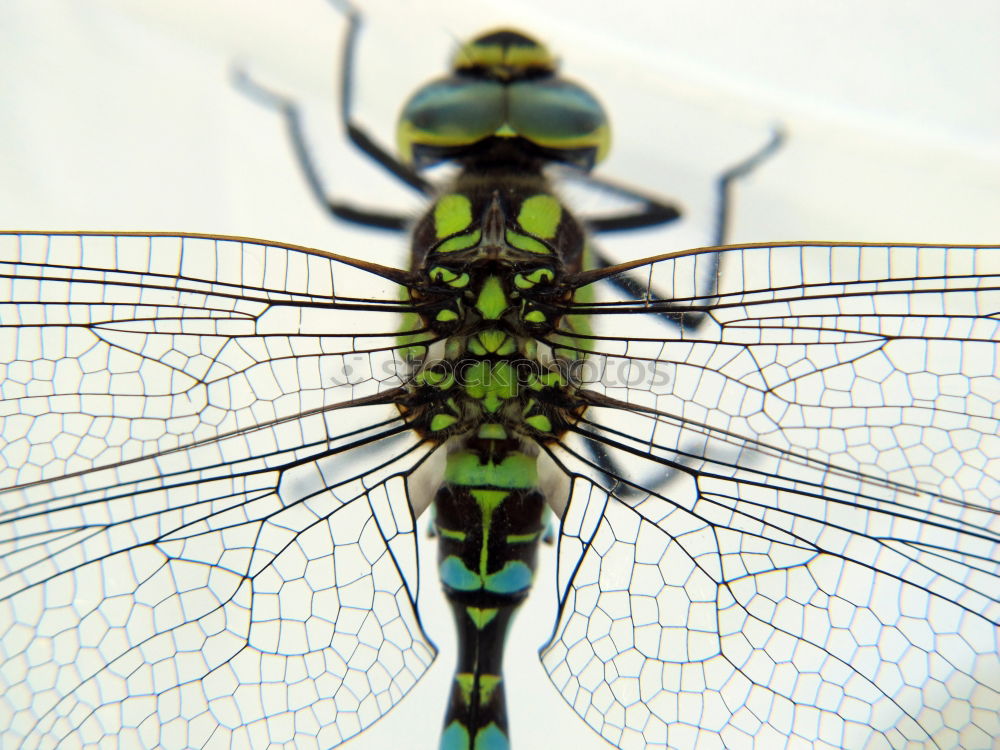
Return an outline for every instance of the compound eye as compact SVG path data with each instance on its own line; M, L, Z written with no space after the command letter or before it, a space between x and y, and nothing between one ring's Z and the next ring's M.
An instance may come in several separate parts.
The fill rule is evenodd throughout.
M480 81L457 77L451 77L432 82L417 91L405 105L397 125L397 146L404 162L420 164L421 150L468 147L492 135L504 125L505 89L500 83L493 81Z
M605 158L610 146L610 127L607 116L598 100L584 88L572 82L553 77L544 80L516 82L509 87L507 120L514 131L524 138L544 148L554 151L576 151L586 155L581 160L591 166Z

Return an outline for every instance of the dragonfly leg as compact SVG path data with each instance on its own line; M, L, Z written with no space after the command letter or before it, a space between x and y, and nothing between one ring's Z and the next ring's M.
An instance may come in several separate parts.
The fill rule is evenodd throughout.
M410 166L398 160L390 151L379 144L352 118L353 102L355 47L359 33L362 19L360 12L352 5L344 0L331 0L346 18L348 27L345 37L341 67L340 94L340 116L350 142L363 153L400 181L408 185L424 195L431 196L434 187Z
M301 114L298 107L290 100L252 80L245 70L236 70L233 83L248 96L279 112L285 120L289 139L297 161L312 195L326 211L341 220L368 227L396 231L406 231L411 220L406 216L362 208L328 197L306 141Z
M588 174L583 175L566 171L568 176L583 180L589 185L596 186L606 192L628 200L636 201L641 205L633 211L616 215L588 218L586 222L587 229L594 234L606 232L648 228L670 223L678 219L683 214L679 208L647 193L608 180L604 178Z
M411 223L409 216L360 207L328 197L315 164L305 136L301 112L294 102L252 80L244 70L237 70L234 84L248 96L279 112L285 120L289 138L293 151L313 196L329 213L341 220L368 227L396 231L406 231ZM338 0L331 0L346 18L348 25L344 43L341 69L339 114L350 142L364 154L400 181L427 196L432 195L432 186L409 166L401 162L369 136L365 130L354 121L352 113L353 90L354 52L362 17L352 5Z
M584 435L584 446L591 459L592 464L609 484L611 494L618 499L627 502L640 496L645 492L644 488L659 487L666 483L673 473L672 469L664 467L650 476L644 476L640 481L634 478L630 481L626 480L627 472L611 454L604 443L597 439Z
M689 306L681 304L674 305L653 293L646 284L629 275L621 274L606 279L607 283L638 301L648 301L657 305L660 310L656 314L686 332L693 332L697 330L705 314L697 310L692 310ZM595 248L593 254L599 266L605 266L613 264L601 251ZM707 275L715 280L718 270L718 257L712 259L715 265ZM714 287L710 290L714 292Z
M754 154L723 172L716 182L717 199L716 218L713 239L713 245L724 245L727 239L733 183L750 173L777 150L784 142L784 131L775 126L768 142ZM623 274L607 279L608 283L637 300L648 300L668 309L658 314L687 332L696 332L704 317L704 313L679 304L674 311L669 302L659 297L643 283L630 276ZM719 270L719 254L712 256L712 266L704 276L711 286L706 292L714 293ZM595 246L592 251L596 267L613 266L613 261ZM705 304L710 304L711 300L706 299Z
M732 200L732 187L734 183L751 173L762 163L768 159L782 146L785 136L783 129L779 126L773 126L769 139L764 146L747 158L729 168L720 175L716 182L716 189L717 195L715 224L712 244L717 246L726 244L729 238L730 207Z
M682 215L680 208L659 198L635 188L614 182L602 177L566 170L566 175L572 179L579 179L608 193L627 200L635 201L640 204L637 209L621 214L589 218L586 222L588 230L594 234L606 232L655 227L675 221ZM767 143L752 155L724 171L716 181L717 203L712 245L724 245L728 234L728 222L730 214L731 190L733 183L750 173L771 156L783 144L784 132L778 127L774 127Z

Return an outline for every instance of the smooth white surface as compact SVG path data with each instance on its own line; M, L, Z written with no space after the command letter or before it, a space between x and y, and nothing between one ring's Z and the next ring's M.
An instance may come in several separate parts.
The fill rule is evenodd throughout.
M572 77L588 83L611 111L617 144L602 173L675 198L691 210L684 226L606 241L616 258L649 255L707 242L713 176L763 143L773 122L788 130L788 146L742 186L735 209L733 241L850 240L913 242L1000 242L1000 102L993 92L1000 75L1000 14L991 2L840 2L549 2L539 9L529 2L408 3L373 0L364 4L370 20L359 49L358 116L390 144L397 108L415 85L440 72L456 39L500 24L518 26L550 42ZM421 204L344 146L332 98L343 22L324 0L249 5L235 0L105 1L9 0L0 9L0 150L0 228L13 229L171 230L242 235L309 245L390 264L403 262L405 243L388 235L335 225L315 204L302 181L278 117L232 88L230 73L237 63L303 102L324 178L339 191L375 207L385 201L415 212ZM606 748L557 696L533 655L553 623L551 554L545 549L537 594L518 621L508 652L509 697L514 747ZM395 711L345 748L428 748L436 744L452 662L451 624L433 577L424 577L425 627L444 652L430 673Z

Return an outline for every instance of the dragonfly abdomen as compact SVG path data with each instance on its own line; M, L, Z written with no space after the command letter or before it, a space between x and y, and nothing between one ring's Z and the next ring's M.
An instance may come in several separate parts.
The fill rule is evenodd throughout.
M436 527L439 543L439 573L456 621L458 637L458 655L456 671L446 714L440 750L469 750L482 747L502 749L509 747L503 679L501 669L504 644L512 617L526 597L532 583L539 540L543 532L544 496L537 488L523 486L533 480L535 459L517 450L505 451L506 440L490 440L487 447L493 449L485 459L476 450L460 449L448 456L447 480L437 492L434 502ZM490 474L490 484L480 484L485 475Z

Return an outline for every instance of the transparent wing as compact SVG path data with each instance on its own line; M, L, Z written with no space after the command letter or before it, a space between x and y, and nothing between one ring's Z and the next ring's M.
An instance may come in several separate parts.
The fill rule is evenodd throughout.
M401 383L394 350L404 298L401 272L293 246L267 245L251 240L188 236L0 234L0 333L2 388L0 487L21 484L157 453L386 390Z
M362 730L389 709L423 674L435 654L414 609L418 577L413 517L406 479L429 451L407 432L395 407L376 396L393 380L369 369L391 354L389 319L384 337L356 335L355 309L366 305L337 293L365 273L375 294L387 288L385 311L400 298L389 279L332 258L296 249L209 238L13 236L3 238L4 278L15 304L3 307L3 343L15 354L3 381L4 490L0 491L0 637L2 644L0 723L4 747L331 747ZM354 354L369 368L348 373ZM341 394L359 396L346 404L336 403Z
M591 313L589 335L567 331L560 342L598 353L581 372L594 405L552 455L575 480L560 539L560 616L543 663L571 706L600 733L619 747L890 747L987 748L1000 733L1000 568L998 373L999 250L993 248L809 247L747 247L680 255L636 264L627 272L646 281L646 300L627 302L609 286L573 311ZM668 317L682 311L698 325L683 332ZM698 291L716 267L720 270L718 292Z

